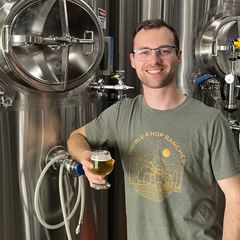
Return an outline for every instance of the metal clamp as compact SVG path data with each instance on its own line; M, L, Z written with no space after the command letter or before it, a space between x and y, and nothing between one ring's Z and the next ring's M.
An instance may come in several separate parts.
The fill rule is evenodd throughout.
M6 95L6 91L3 85L3 84L0 83L0 106L3 106L5 108L11 107L13 103L13 98L10 97Z
M239 121L233 119L229 119L227 120L230 125L231 130L233 130L240 131L240 125Z

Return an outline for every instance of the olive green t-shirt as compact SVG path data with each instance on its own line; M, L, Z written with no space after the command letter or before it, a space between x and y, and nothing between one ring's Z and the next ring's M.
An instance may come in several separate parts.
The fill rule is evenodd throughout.
M216 180L227 178L240 172L240 158L233 135L228 124L220 111L205 105L199 101L189 97L181 105L174 109L161 111L150 108L145 102L143 96L140 95L134 99L125 99L109 107L97 118L86 125L86 131L88 142L93 146L114 146L119 148L124 171L125 184L128 240L191 240L195 239L204 240L214 240L221 239L217 230L216 207Z

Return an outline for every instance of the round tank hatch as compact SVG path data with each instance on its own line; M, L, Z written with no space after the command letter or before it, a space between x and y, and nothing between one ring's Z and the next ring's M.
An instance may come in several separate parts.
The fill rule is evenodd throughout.
M74 1L66 0L30 1L24 0L17 3L12 7L4 22L2 30L2 44L3 54L8 66L20 82L25 83L38 90L54 92L55 91L64 91L75 88L88 80L90 76L94 73L99 65L102 58L104 46L104 39L102 30L95 14L89 6L84 1Z
M240 34L240 16L226 16L221 18L213 20L203 31L202 31L198 39L196 47L196 56L201 62L204 67L211 72L216 73L222 77L231 71L231 61L230 61L232 49L231 41L238 38Z

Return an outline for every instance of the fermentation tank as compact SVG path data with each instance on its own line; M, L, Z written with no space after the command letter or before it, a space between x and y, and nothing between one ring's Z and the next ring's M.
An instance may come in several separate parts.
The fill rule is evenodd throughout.
M41 171L47 163L46 157L51 149L59 145L64 145L71 131L91 120L102 110L97 93L89 89L90 83L99 76L100 72L99 66L102 59L104 48L104 36L107 32L107 1L55 0L0 0L0 129L1 133L0 142L0 214L1 218L0 231L0 239L8 240L42 240L67 239L64 227L54 230L45 229L39 222L35 214L33 201L36 184ZM85 192L86 203L80 235L74 235L80 209L71 220L71 227L73 239L107 239L107 193L93 191L87 186ZM63 220L59 199L58 178L58 169L52 168L47 174L41 187L39 200L45 221L51 224L57 224ZM76 199L77 185L76 178L65 174L64 181L67 208L71 208Z
M54 230L49 230L41 225L36 216L34 206L34 192L41 172L48 163L47 157L55 147L62 149L71 131L85 124L99 114L106 106L123 97L122 89L127 86L117 84L118 95L111 93L117 78L119 84L125 78L125 85L134 86L134 90L128 93L132 98L141 92L140 82L130 64L129 55L132 50L132 38L135 27L140 21L152 18L161 18L172 25L178 32L182 54L182 62L177 75L177 85L184 93L222 110L235 134L237 142L239 143L239 100L240 96L239 89L240 73L238 40L240 36L240 0L110 0L0 0L0 170L0 214L1 218L0 239L21 240L45 240L66 239L64 227ZM87 240L126 240L126 233L123 174L120 163L116 160L115 171L109 176L112 186L108 192L98 192L89 188L88 182L84 182L86 203L80 235L76 236L74 230L78 220L78 213L71 220L71 229L74 239ZM63 220L59 199L58 179L59 172L57 167L49 170L42 184L39 200L42 210L42 214L47 222L53 224ZM67 207L71 209L77 197L77 178L64 174L64 182ZM116 79L111 78L114 70L119 70ZM219 208L223 210L222 200L219 196ZM107 97L107 93L116 98ZM104 82L112 85L104 86ZM124 77L118 77L124 72ZM117 151L115 157L118 159ZM221 223L221 213L219 217Z

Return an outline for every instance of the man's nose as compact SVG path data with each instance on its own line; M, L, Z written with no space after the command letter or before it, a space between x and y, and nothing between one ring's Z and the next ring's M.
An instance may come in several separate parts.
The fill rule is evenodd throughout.
M156 50L152 50L149 60L157 62L161 62L162 61L161 54Z

